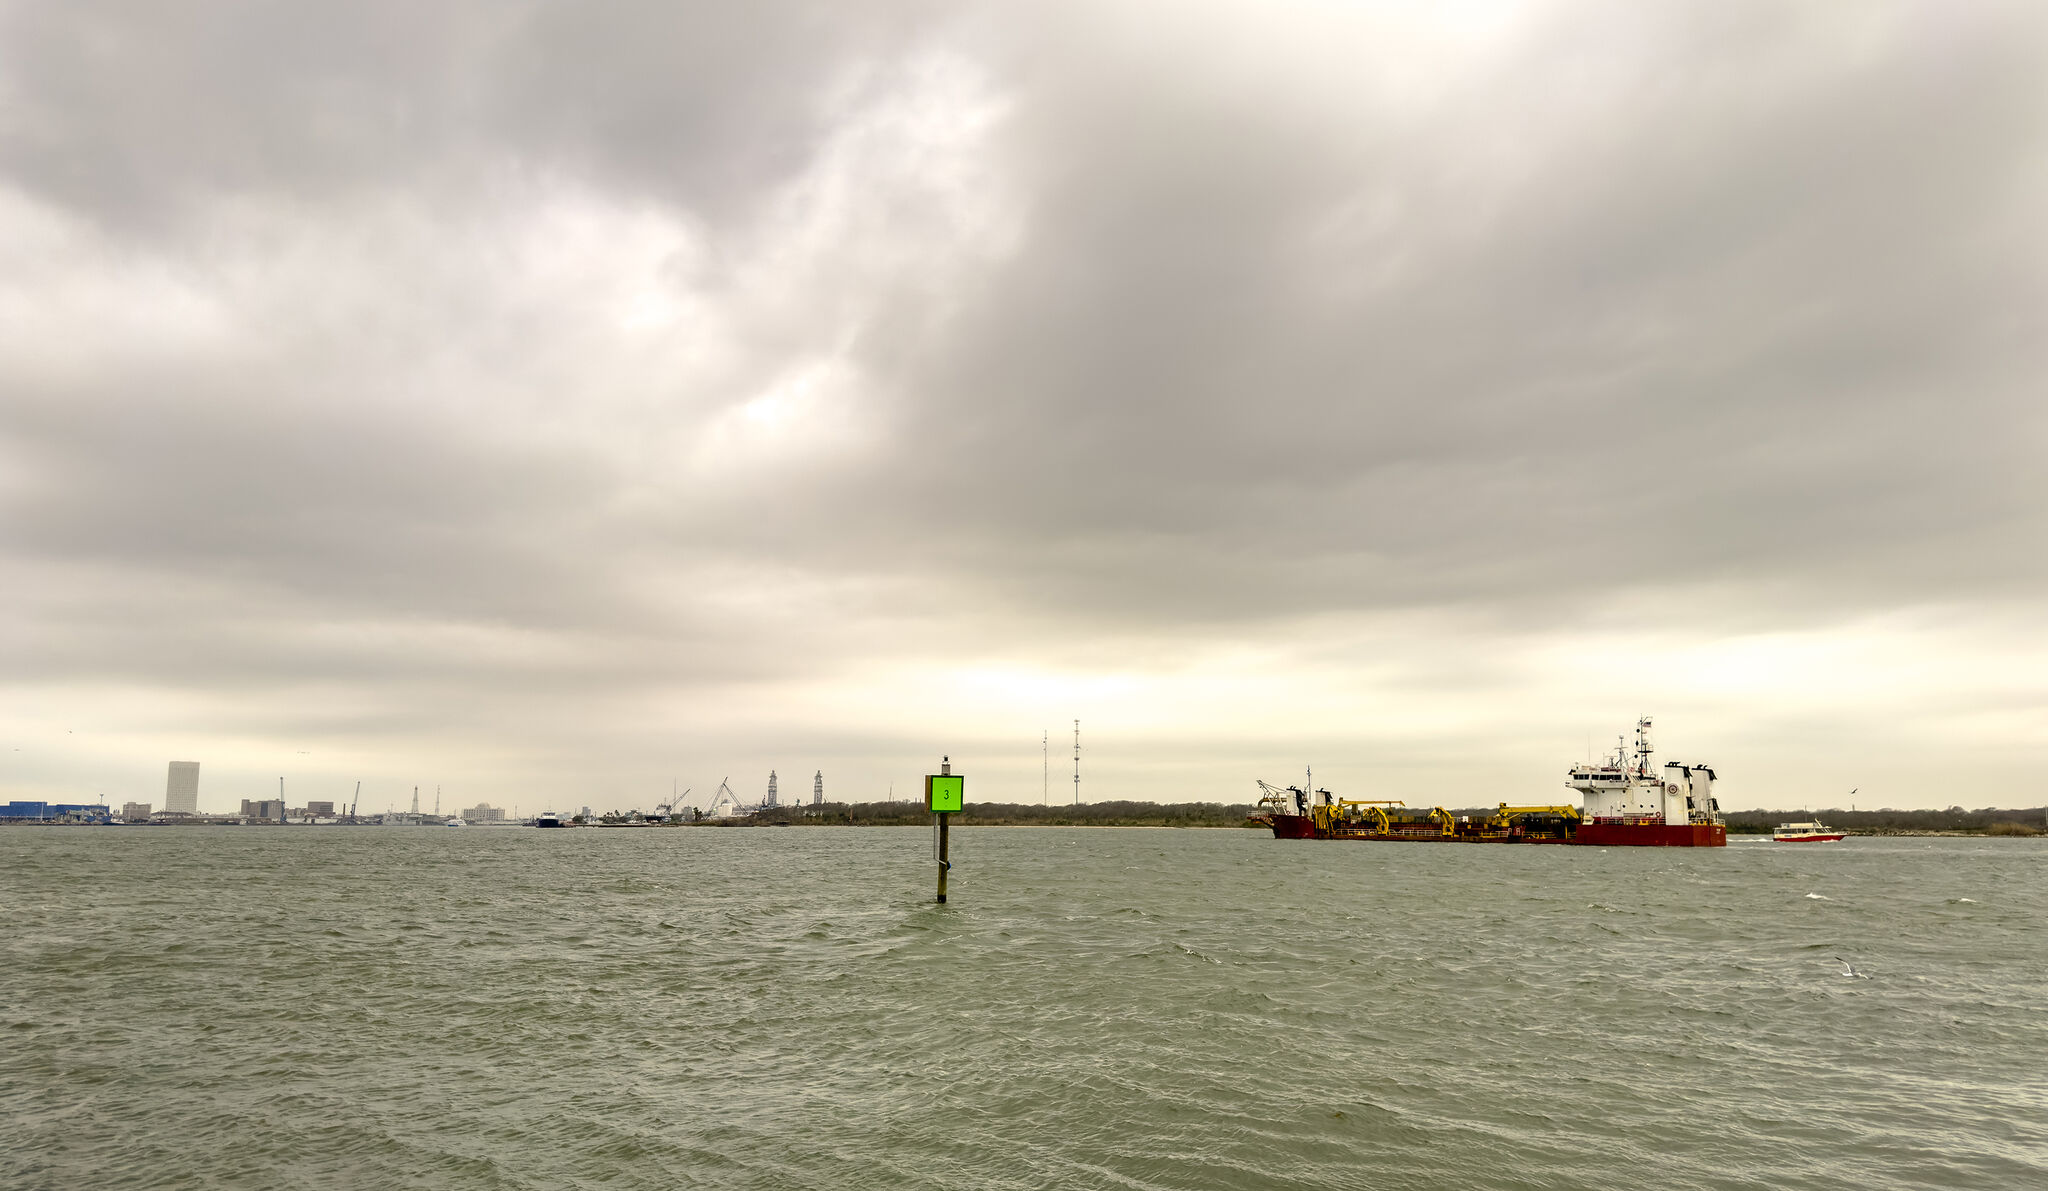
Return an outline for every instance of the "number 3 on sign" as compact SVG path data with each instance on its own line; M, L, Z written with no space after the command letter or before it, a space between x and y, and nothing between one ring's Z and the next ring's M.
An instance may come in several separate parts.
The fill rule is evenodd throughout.
M964 791L964 777L960 775L931 775L926 778L928 810L935 813L959 812L963 809Z

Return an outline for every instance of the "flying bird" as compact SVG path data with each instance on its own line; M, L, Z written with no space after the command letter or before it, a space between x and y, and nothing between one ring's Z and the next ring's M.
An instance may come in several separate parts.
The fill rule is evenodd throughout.
M1836 961L1844 964L1845 971L1840 975L1850 978L1869 978L1869 974L1856 971L1851 963L1842 957L1834 957Z

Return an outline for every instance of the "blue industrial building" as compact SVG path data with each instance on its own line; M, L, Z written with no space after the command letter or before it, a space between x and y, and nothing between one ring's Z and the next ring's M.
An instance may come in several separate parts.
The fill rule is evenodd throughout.
M111 821L110 806L103 804L67 804L16 800L0 806L0 822L16 823L25 822L66 822L107 823Z

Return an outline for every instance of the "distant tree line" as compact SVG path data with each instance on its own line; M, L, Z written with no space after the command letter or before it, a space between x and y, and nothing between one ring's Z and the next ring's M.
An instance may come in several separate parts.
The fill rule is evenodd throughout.
M1859 834L1891 834L1939 832L2005 835L2039 835L2048 827L2048 808L2009 809L1989 808L1970 810L1957 806L1941 810L1909 810L1885 809L1861 811L1832 808L1817 810L1759 810L1723 812L1729 833L1748 834L1768 834L1780 823L1815 820Z
M1941 833L2008 835L2048 835L2048 808L2017 809L1952 807L1941 810L1847 810L1842 808L1733 811L1723 815L1732 834L1769 834L1779 823L1814 820L1865 835ZM954 821L960 826L1064 826L1243 827L1257 808L1251 804L1196 802L1164 804L1134 801L1107 801L1083 804L969 803ZM932 820L921 801L886 802L805 804L760 809L748 815L698 821L704 827L791 826L924 826ZM1453 813L1475 817L1490 814L1494 808L1466 808Z
M954 818L958 825L1241 827L1254 809L1252 805L1199 802L1167 804L1132 801L1111 801L1074 805L970 803ZM763 808L750 815L721 820L703 820L704 826L923 826L932 819L922 802L897 801L861 803L831 803Z

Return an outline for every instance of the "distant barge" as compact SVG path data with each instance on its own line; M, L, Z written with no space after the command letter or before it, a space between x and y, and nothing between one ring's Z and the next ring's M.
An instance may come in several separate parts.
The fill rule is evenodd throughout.
M1633 757L1621 743L1606 763L1577 765L1570 770L1567 786L1583 795L1581 805L1511 806L1504 803L1490 814L1457 816L1441 807L1411 807L1398 800L1352 800L1333 797L1327 789L1277 788L1261 782L1260 812L1251 817L1282 839L1334 839L1382 842L1519 843L1604 846L1724 847L1728 836L1713 791L1716 773L1707 765L1666 762L1659 770L1653 766L1649 717L1638 720Z

